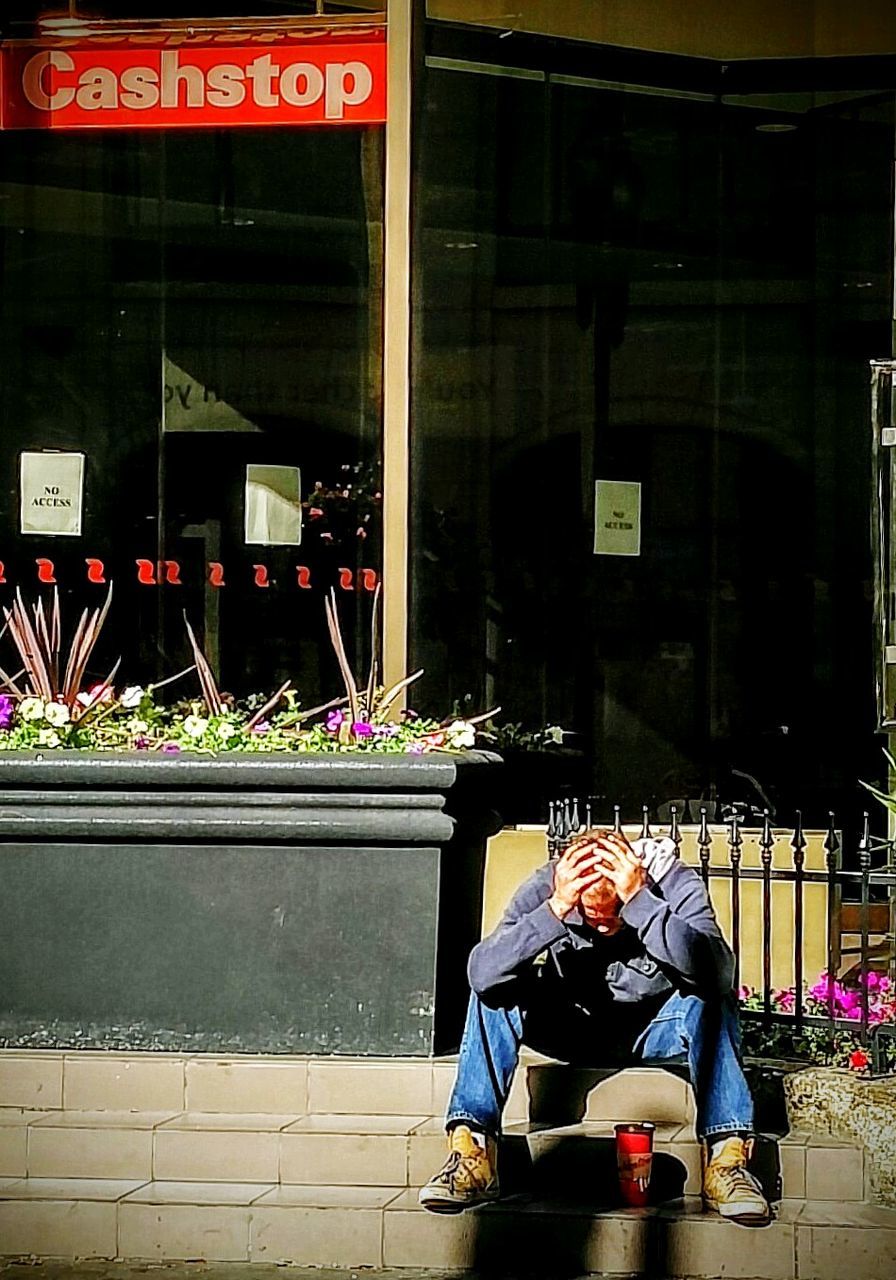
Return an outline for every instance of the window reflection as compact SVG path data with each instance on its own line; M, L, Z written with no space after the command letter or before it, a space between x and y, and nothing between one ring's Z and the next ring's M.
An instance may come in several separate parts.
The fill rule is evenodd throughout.
M546 72L525 79L437 59L428 69L421 141L414 545L415 664L429 668L428 686L503 708L503 717L534 727L562 723L588 758L590 788L635 810L641 803L712 797L810 812L854 805L856 777L875 772L869 657L867 360L888 350L893 95L865 91L724 98L570 83ZM637 482L642 486L641 554L636 558L593 555L594 484L599 478Z
M8 585L35 594L35 556L52 557L69 621L104 587L88 581L84 557L101 559L116 596L103 642L131 681L169 675L188 664L183 611L203 638L223 687L239 695L292 678L308 706L339 687L323 616L323 596L337 586L347 641L367 634L370 596L361 570L379 577L382 155L381 130L272 129L51 136L37 132L1 134L0 212L4 247L2 421L4 456L3 554ZM16 459L23 448L82 450L87 456L84 532L79 540L19 536L16 523ZM303 517L300 543L246 544L245 515L247 466L299 469Z

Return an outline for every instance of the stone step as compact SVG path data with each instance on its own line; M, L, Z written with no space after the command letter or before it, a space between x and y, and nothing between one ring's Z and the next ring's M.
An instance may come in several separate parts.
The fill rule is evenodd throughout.
M287 1115L336 1114L443 1115L454 1083L457 1055L428 1059L219 1057L82 1051L77 1052L0 1050L0 1108L25 1108L41 1110L132 1111L178 1115L184 1112ZM524 1049L504 1115L509 1122L527 1120L569 1123L582 1119L605 1119L626 1114L636 1090L640 1118L662 1123L694 1121L692 1094L681 1069L631 1068L621 1072L564 1066Z
M444 1110L456 1071L456 1056L429 1058L372 1058L242 1055L235 1057L157 1053L0 1049L0 1108L142 1111L180 1114L184 1111L288 1115L349 1113L431 1115ZM526 1069L518 1072L507 1110L510 1119L527 1119ZM526 1050L522 1066L544 1060Z
M602 1204L598 1188L574 1199L529 1193L456 1216L431 1215L417 1205L417 1188L304 1186L251 1183L61 1179L0 1181L0 1246L6 1256L124 1259L143 1262L203 1260L351 1267L472 1268L512 1275L625 1274L632 1276L764 1278L768 1280L837 1280L856 1274L867 1280L891 1280L896 1271L896 1211L810 1200L782 1200L773 1223L762 1229L741 1228L703 1211L698 1199L689 1196L637 1211Z
M441 1165L446 1151L442 1116L229 1114L217 1112L25 1111L0 1109L0 1178L64 1178L182 1182L215 1182L403 1187L422 1184ZM504 1184L520 1190L557 1185L574 1194L579 1185L606 1185L614 1180L613 1117L567 1125L525 1122L506 1125L501 1157ZM794 1134L759 1140L755 1164L770 1197L862 1202L866 1194L863 1152L853 1145L816 1135ZM692 1124L657 1122L655 1178L665 1197L700 1192L700 1153Z

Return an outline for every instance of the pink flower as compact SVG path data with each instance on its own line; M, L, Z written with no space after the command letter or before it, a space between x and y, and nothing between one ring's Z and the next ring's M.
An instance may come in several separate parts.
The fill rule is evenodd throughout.
M166 754L178 754L181 752L181 748L178 744L171 742L166 742L162 748L162 752Z
M743 985L738 988L737 995L738 1000L743 1001L750 999L753 993L751 987Z
M260 735L264 735L270 731L271 726L269 721L262 719L255 724L252 728L252 733Z
M149 748L150 740L144 735L138 735L134 740L134 748L138 750L145 750Z
M327 731L331 733L336 733L345 719L344 713L339 709L330 711L327 717L326 724Z
M356 721L352 723L352 732L356 738L370 738L373 734L373 728L369 723L361 721Z

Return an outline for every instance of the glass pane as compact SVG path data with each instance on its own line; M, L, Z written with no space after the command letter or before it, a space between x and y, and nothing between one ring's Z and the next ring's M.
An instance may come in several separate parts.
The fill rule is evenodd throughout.
M437 58L428 65L420 153L413 543L413 663L430 671L420 696L436 687L476 710L500 703L502 718L533 730L559 723L583 757L566 759L560 775L638 813L640 804L706 800L822 817L832 805L844 815L862 803L855 779L877 773L870 663L868 360L889 352L893 93L762 94L736 99L614 86L604 57L601 81L537 72L531 58L525 77ZM595 554L595 484L601 480L640 485L640 540L636 555ZM537 786L518 800L512 820L544 817ZM544 66L562 69L562 50L545 42Z
M17 586L32 599L38 589L39 560L51 561L70 629L84 604L101 602L106 588L87 573L113 580L115 597L93 676L101 678L119 655L128 681L165 677L188 665L184 611L202 639L223 687L238 695L274 688L291 675L306 706L335 695L341 687L326 632L322 599L336 586L348 644L367 631L371 595L380 567L379 505L382 257L382 135L380 129L266 129L253 130L75 134L7 133L0 135L0 213L3 234L2 375L4 599ZM87 456L82 536L55 537L19 533L17 461L21 450L81 451ZM302 528L277 520L288 501L275 487L260 490L268 524L246 541L247 469L251 466L299 469Z

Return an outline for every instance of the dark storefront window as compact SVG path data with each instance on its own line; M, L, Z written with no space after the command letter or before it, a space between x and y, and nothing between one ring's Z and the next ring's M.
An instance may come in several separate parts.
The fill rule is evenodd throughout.
M4 602L19 585L27 599L38 594L38 559L51 561L69 628L85 605L101 603L106 587L88 580L87 558L101 561L106 579L114 582L114 600L94 675L102 677L119 654L127 681L168 676L188 664L183 612L199 633L224 688L240 694L273 688L292 676L306 706L340 687L323 620L323 595L336 586L348 641L368 631L371 592L380 567L382 132L376 128L266 128L219 130L0 133L2 475L0 510ZM19 534L18 461L21 451L53 449L87 455L82 536L53 538ZM300 545L249 542L245 521L248 467L299 468L304 511ZM287 498L293 472L284 470Z
M783 820L799 805L816 821L829 805L855 805L857 777L878 774L871 671L868 360L890 352L894 96L869 90L784 92L745 92L735 97L699 89L652 90L619 84L604 50L600 78L564 75L557 43L522 67L498 68L441 57L435 40L427 69L421 122L414 437L412 664L428 668L427 686L475 707L500 703L503 718L533 728L560 723L586 755L590 788L627 806L706 797L775 804ZM594 554L595 484L600 479L641 485L640 554Z

